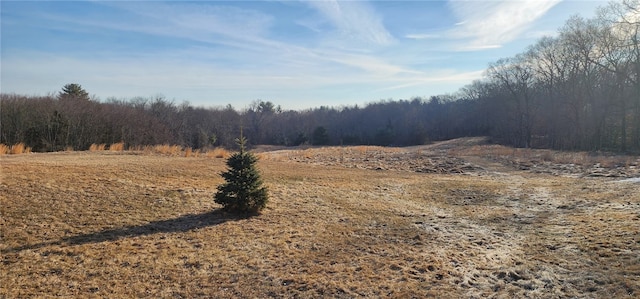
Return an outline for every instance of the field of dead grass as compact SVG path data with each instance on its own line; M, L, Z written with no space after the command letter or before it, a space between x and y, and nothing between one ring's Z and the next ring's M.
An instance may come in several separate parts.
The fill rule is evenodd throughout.
M0 297L14 298L51 296L55 297L242 298L319 298L328 297L547 298L582 297L634 298L640 295L640 185L603 178L554 176L492 167L494 162L486 160L476 175L422 173L402 168L388 170L341 166L337 163L299 163L298 158L312 159L319 151L262 153L259 165L271 196L267 209L259 217L243 218L221 213L212 198L225 166L223 159L98 151L0 156L1 239ZM371 148L339 149L345 162L381 151ZM408 149L392 149L390 156ZM334 155L337 149L320 149Z

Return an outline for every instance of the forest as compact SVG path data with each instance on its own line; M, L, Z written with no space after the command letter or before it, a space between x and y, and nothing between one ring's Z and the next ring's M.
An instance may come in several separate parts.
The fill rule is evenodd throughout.
M35 151L87 150L93 144L109 144L123 142L127 148L159 144L175 144L195 149L218 146L233 148L241 129L251 144L295 146L303 144L320 145L360 145L407 146L467 136L489 136L493 142L524 148L547 148L563 150L602 151L640 153L640 1L626 0L612 3L599 10L594 18L571 17L554 37L543 37L519 54L490 63L482 78L450 94L395 100L379 100L363 106L321 107L299 111L285 109L270 101L256 100L247 108L237 109L230 105L223 107L197 107L186 102L178 104L161 96L101 100L93 97L77 83L66 84L59 93L45 96L33 96L1 93L0 98L0 144L24 143Z

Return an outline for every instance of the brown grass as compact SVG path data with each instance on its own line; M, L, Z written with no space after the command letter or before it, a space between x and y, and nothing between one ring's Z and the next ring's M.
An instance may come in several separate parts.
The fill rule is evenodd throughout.
M175 156L179 156L184 155L182 146L177 145L163 144L158 145L143 145L133 146L129 148L129 151L134 152L138 152L147 155L158 155Z
M208 151L205 154L206 157L213 158L223 158L225 159L231 156L231 152L223 148L219 147L218 147Z
M124 142L120 142L118 143L114 143L109 146L109 151L124 151L125 147L124 146Z
M143 152L144 150L144 146L140 145L136 145L134 146L130 146L128 147L128 151L135 152Z
M633 298L640 294L640 244L636 238L640 233L640 197L636 185L597 179L582 179L506 172L499 176L436 175L394 171L376 171L280 161L262 161L258 164L270 192L270 203L262 215L248 219L220 213L212 198L218 184L224 182L218 174L226 168L223 160L137 155L105 155L97 153L73 153L3 157L0 199L2 203L2 232L0 274L0 297L134 297L293 298L356 297L519 298L588 297Z
M93 152L98 151L104 151L106 147L106 144L91 144L89 150L89 151Z
M265 152L261 155L265 160L282 161L293 159L311 160L321 156L326 157L330 157L335 159L342 160L347 156L360 159L363 158L374 158L375 155L382 153L398 153L404 151L404 149L395 147L365 146L344 147L342 146L333 146L331 147L319 147L289 150L278 150L270 152Z
M9 153L10 147L4 144L0 144L0 155L4 155Z
M9 148L8 153L11 154L22 154L29 153L31 152L31 148L27 146L23 143L19 143L14 145L13 145Z
M572 164L584 166L590 166L599 164L605 167L614 167L627 166L633 163L638 157L633 156L619 155L593 154L586 152L566 152L541 149L532 149L512 148L500 145L475 145L477 146L455 148L449 151L448 154L459 156L476 156L490 158L505 158L513 160L527 160L542 161L560 164Z
M165 144L161 145L157 145L153 147L153 152L159 154L173 156L177 156L181 154L182 152L182 147L178 145L174 145Z

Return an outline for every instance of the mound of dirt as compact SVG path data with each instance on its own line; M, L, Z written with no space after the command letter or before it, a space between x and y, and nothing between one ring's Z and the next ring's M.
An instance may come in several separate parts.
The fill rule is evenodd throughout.
M315 148L302 151L294 151L284 154L280 151L279 158L294 162L326 166L337 166L341 167L375 170L408 171L413 172L425 173L458 174L466 174L483 172L484 168L470 163L459 157L452 157L417 148L407 148L403 149L395 148L371 147L349 147L345 148Z
M548 161L543 161L536 159L531 159L523 160L523 159L506 156L498 158L490 158L496 161L517 170L540 174L547 174L556 176L579 177L594 177L617 178L633 178L640 177L640 157L634 160L623 164L614 164L607 166L597 162L584 165L572 163L556 163Z
M273 151L265 151L261 148L262 154L272 159L319 165L376 170L404 171L426 173L453 174L485 174L489 171L522 171L531 173L570 177L588 177L629 178L640 177L640 156L593 156L586 153L569 153L557 151L528 149L516 149L490 144L489 139L485 137L470 137L439 142L428 145L401 148L368 146L309 148L277 148ZM580 163L570 162L574 160Z

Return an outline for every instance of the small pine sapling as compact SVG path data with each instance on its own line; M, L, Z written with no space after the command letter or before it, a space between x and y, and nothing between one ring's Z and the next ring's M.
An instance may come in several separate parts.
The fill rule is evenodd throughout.
M245 150L246 138L242 137L242 132L240 138L236 140L240 147L240 151L230 156L226 162L228 170L220 175L227 181L218 187L217 192L214 197L215 202L222 205L224 210L234 213L243 214L256 214L266 207L268 199L268 192L266 187L264 187L260 174L255 166L258 159L255 155Z

